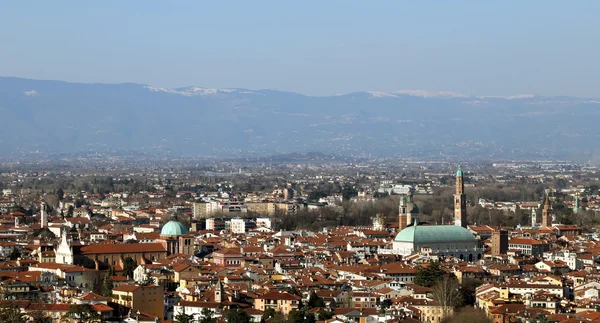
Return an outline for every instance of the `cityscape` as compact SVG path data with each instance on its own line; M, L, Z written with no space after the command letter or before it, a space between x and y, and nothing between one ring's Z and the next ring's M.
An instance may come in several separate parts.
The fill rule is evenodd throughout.
M0 183L0 323L591 323L600 322L600 97L598 86L600 43L598 38L600 1L529 1L525 2L325 1L140 1L67 2L60 1L0 3Z

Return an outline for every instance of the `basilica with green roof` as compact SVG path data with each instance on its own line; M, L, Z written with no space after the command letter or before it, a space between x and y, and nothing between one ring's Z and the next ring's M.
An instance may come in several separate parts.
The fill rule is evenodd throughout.
M405 198L401 198L400 212L399 217L399 232L393 242L392 253L404 256L413 254L425 249L441 257L446 256L453 256L465 260L471 261L481 259L484 250L481 246L480 241L467 229L466 210L466 196L464 192L463 171L459 165L456 175L456 192L454 195L454 213L455 217L454 224L444 225L419 225L416 214L407 214L404 207L407 203ZM412 203L412 197L409 198Z

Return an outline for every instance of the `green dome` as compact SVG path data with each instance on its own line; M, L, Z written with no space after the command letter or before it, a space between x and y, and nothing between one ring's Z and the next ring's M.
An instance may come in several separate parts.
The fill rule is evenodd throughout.
M177 236L184 235L188 233L188 229L180 222L175 220L170 221L164 225L161 231L161 236Z
M395 241L402 242L425 243L437 243L456 242L475 241L477 240L470 231L462 227L454 225L418 225L407 227L397 234Z
M458 176L462 177L463 175L463 173L461 165L460 166L459 164L458 169L456 173L457 178Z

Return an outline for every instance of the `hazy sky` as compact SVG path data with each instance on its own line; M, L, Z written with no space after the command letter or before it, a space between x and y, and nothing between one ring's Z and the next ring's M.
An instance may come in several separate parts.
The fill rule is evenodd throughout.
M183 1L56 1L18 1L0 1L0 75L85 82L133 82L165 87L195 86L224 88L277 89L317 95L326 95L368 90L391 91L407 89L460 92L477 95L513 95L520 94L600 96L600 1L398 1Z

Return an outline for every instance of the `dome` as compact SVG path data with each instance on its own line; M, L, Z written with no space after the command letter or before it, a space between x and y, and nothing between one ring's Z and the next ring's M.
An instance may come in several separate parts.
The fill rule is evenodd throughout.
M164 225L161 231L161 236L177 236L184 235L188 233L188 229L180 222L175 220L170 220L169 222Z
M435 243L458 242L475 241L477 240L470 231L463 227L452 225L425 225L421 226L418 225L407 227L397 234L394 241L402 242L425 243Z
M462 177L463 175L463 173L461 165L459 165L457 170L456 175L458 177Z

